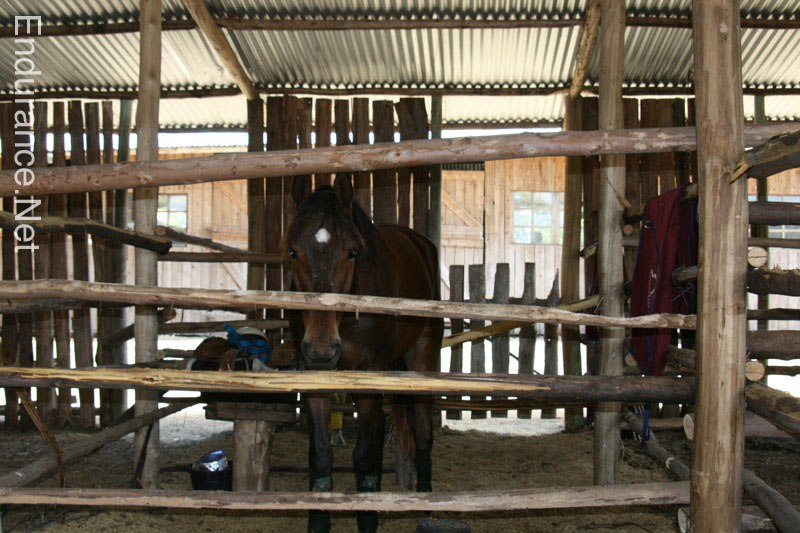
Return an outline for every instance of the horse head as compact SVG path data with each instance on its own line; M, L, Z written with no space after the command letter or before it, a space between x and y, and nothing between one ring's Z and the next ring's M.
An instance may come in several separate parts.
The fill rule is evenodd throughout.
M285 256L291 270L294 289L302 292L349 293L353 291L358 265L365 250L366 242L359 225L371 224L365 214L353 200L353 189L349 173L338 173L333 186L322 186L312 193L310 177L304 176L294 177L292 196L298 208L284 239ZM302 310L304 337L300 343L300 350L307 368L318 369L334 369L341 355L342 345L339 330L343 312Z

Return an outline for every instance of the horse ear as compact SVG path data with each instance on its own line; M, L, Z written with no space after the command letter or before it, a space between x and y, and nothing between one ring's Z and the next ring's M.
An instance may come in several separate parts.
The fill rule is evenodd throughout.
M350 174L346 172L337 172L334 184L334 188L337 199L341 205L348 207L351 205L354 193Z
M293 199L298 206L305 202L311 196L311 177L307 175L303 176L295 176L293 180L292 189L292 195Z

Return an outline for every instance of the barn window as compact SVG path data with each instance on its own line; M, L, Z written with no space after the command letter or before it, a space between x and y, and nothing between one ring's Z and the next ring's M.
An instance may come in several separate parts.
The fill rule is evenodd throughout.
M188 226L188 196L185 194L160 194L158 198L157 221L158 225L167 226L180 231L186 231Z
M513 239L514 244L561 244L563 237L563 212L564 200L562 192L529 191L512 191L512 199L513 209L512 213Z

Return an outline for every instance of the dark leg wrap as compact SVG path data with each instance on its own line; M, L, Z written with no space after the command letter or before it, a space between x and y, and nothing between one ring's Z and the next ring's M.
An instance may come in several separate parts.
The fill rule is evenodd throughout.
M432 466L431 449L420 449L418 448L415 455L414 461L417 472L417 492L432 492Z
M308 533L329 533L331 528L330 512L326 511L313 511L309 511L308 528ZM324 475L317 474L312 472L309 478L309 490L315 492L328 492L332 490L332 478L330 474Z
M379 492L381 488L381 478L380 474L367 474L356 472L356 486L358 492ZM357 524L359 533L376 533L378 529L378 513L373 511L366 512L357 512Z

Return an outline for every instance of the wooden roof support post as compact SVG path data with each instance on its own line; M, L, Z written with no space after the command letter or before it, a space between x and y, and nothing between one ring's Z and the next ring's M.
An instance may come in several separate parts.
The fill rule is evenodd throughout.
M220 60L228 72L234 79L242 92L250 102L259 98L259 94L235 54L229 42L205 6L203 0L183 0L183 3L200 29L216 52Z
M441 253L441 202L442 180L442 165L431 165L430 170L430 205L428 225L428 236ZM436 95L431 97L431 139L437 139L441 138L442 126L442 95Z
M574 301L580 298L579 274L580 268L580 227L582 195L582 156L566 157L564 208L564 230L561 263L561 292L563 301ZM580 332L578 327L564 325L561 329L563 349L563 366L565 375L582 375L580 347ZM581 129L581 113L582 107L580 99L567 96L564 100L565 104L565 112L564 129L568 131L576 131ZM566 408L564 422L566 431L577 431L583 424L583 408Z
M744 407L746 328L745 280L748 214L746 180L730 181L731 172L744 153L739 2L731 0L693 0L693 29L699 173L699 260L697 348L699 355L696 413L697 427L691 484L691 501L692 531L736 531L740 527L742 474L744 439L743 422Z
M266 249L266 233L267 229L266 210L266 180L262 178L247 179L247 194L248 216L247 228L248 244L248 251L252 253L264 253ZM247 102L248 152L264 152L264 130L265 126L264 111L264 103L259 96ZM264 264L248 263L247 268L247 290L265 290L266 274L266 268ZM254 310L248 313L248 318L253 319L263 318L264 314L262 310ZM276 228L270 227L270 231L280 232L280 225Z
M611 316L623 316L623 257L622 232L624 207L621 202L625 189L625 154L602 155L598 220L598 273L599 293L604 295L599 307L600 314ZM599 125L601 130L623 129L623 110L622 91L624 55L625 5L622 0L601 0L601 21L600 55L603 65L600 74L599 109ZM618 482L621 445L620 432L620 403L598 403L595 409L594 460L594 483L598 485L612 484ZM620 376L623 372L623 330L605 328L601 330L597 374L604 376Z
M136 122L138 143L136 154L136 162L158 160L158 148L159 104L161 85L161 0L140 0L140 38L139 93ZM144 462L139 481L143 489L158 489L158 475L159 429L158 422L154 422L150 427L137 430L134 441L134 469L143 456ZM157 308L151 306L137 306L135 310L134 334L135 338L135 359L137 363L154 361L156 357L158 326ZM157 222L158 187L152 187L133 190L133 208L134 226L137 231L154 234ZM135 284L141 286L156 286L158 282L156 253L138 247L135 251ZM136 391L135 413L137 417L158 408L158 394L151 391ZM146 454L141 452L146 446Z
M755 124L766 124L765 103L765 96L762 94L755 96ZM766 177L757 179L757 200L760 202L768 202L768 181ZM762 238L769 238L769 227L765 225L756 225L752 227L753 237ZM761 310L769 309L769 294L759 294L757 297L757 308ZM757 330L767 330L769 325L768 320L759 320L757 323ZM770 250L767 250L768 255ZM766 260L769 261L769 256Z

